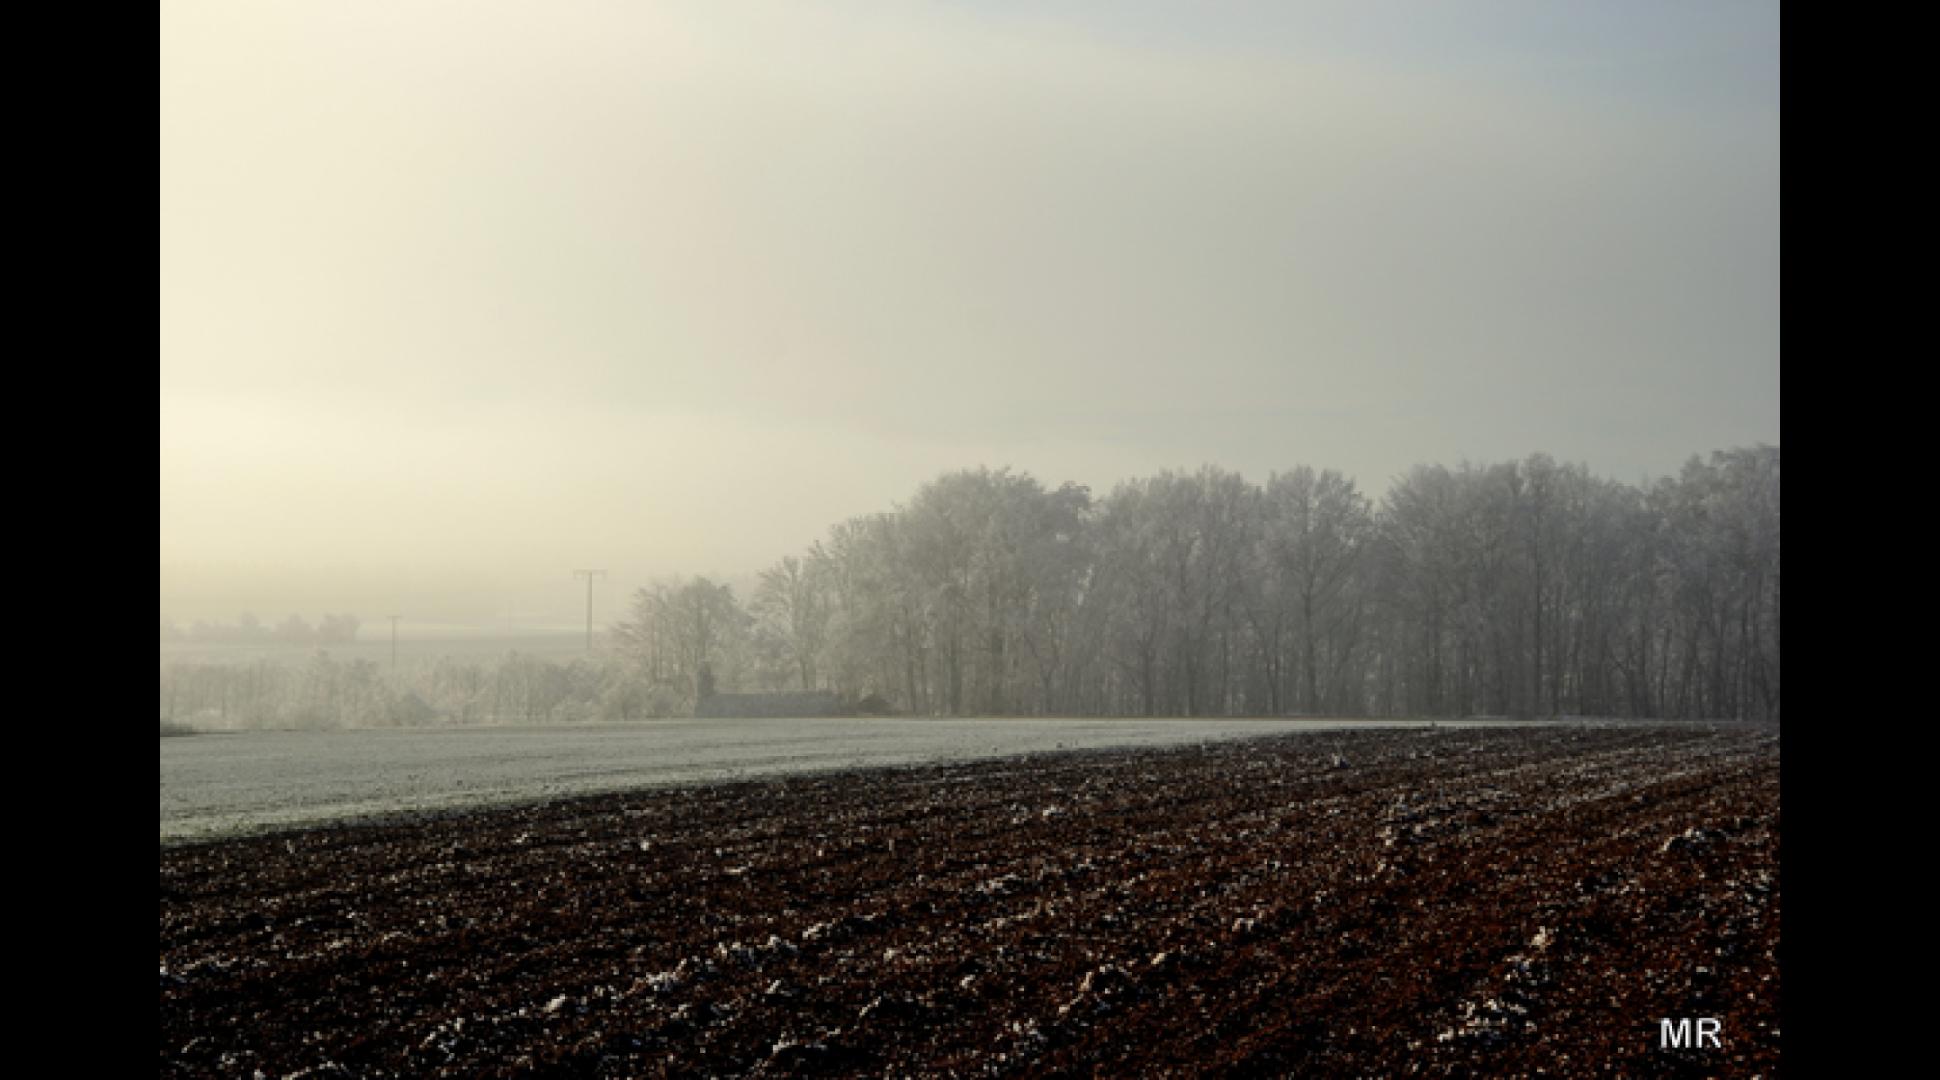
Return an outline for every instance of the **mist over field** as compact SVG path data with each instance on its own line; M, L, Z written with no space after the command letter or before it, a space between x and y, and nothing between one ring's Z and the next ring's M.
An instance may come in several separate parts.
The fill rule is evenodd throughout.
M1492 466L1416 467L1377 504L1337 472L1300 467L1256 483L1216 467L1125 482L1101 500L1074 483L1051 489L1027 474L985 469L949 472L888 512L851 519L762 573L749 592L700 575L637 589L625 616L594 630L589 603L600 576L589 574L587 634L369 640L354 617L163 625L162 720L173 727L321 727L613 720L696 715L718 691L824 694L829 711L934 716L1568 715L1778 719L1781 705L1780 451L1763 446L1690 461L1679 478L1641 487L1606 481L1542 455Z
M836 4L468 5L461 30L433 6L192 3L160 20L160 579L162 615L178 622L354 612L371 635L392 612L418 623L570 628L584 619L574 568L605 568L603 622L654 580L703 575L749 594L754 576L850 517L881 511L947 471L988 465L1091 489L1213 463L1257 481L1301 465L1337 470L1376 500L1414 466L1516 461L1538 451L1628 485L1677 475L1690 455L1779 442L1777 12L1773 5L1222 5L1198 14L1148 4Z
M802 691L901 715L1565 715L1776 717L1780 707L1777 10L1755 4L1473 8L1234 4L1193 16L1152 5L647 5L549 12L471 4L462 34L424 9L190 4L162 19L160 567L163 719L214 728L518 722L690 715L707 692Z
M1776 2L906 0L270 4L181 0L159 10L158 524L162 1076L1125 1075L1778 1075L1782 677L1780 15Z

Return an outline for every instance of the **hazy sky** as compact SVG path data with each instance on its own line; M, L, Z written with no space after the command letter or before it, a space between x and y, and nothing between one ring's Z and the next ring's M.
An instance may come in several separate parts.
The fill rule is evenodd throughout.
M585 601L573 567L609 567L601 619L649 577L677 573L752 574L849 515L887 509L943 469L988 463L1093 485L1214 461L1255 478L1302 463L1342 469L1375 495L1412 463L1502 460L1540 450L1627 481L1674 471L1689 454L1779 439L1779 16L1777 3L794 3L179 2L160 9L160 550L162 613L181 619L295 612L571 624Z

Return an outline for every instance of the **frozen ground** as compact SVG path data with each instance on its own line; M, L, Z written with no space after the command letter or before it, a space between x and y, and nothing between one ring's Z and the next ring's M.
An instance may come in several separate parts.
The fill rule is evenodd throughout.
M1038 1076L1771 1076L1780 1074L1779 740L1776 728L1737 724L1614 724L1510 731L1348 732L835 773L554 801L370 827L163 846L160 862L160 1076ZM1722 1043L1703 1049L1660 1049L1659 1017L1715 1018Z
M160 740L160 836L163 842L417 810L433 810L643 787L715 782L781 773L989 758L1063 749L1148 746L1213 741L1292 730L1325 730L1418 725L1413 721L1297 720L821 720L681 720L561 726L211 734Z

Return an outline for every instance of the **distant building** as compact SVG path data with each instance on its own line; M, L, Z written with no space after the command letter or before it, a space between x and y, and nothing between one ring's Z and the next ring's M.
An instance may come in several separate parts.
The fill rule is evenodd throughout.
M850 714L840 696L830 691L782 691L778 692L752 692L710 693L700 698L695 710L696 718L793 718L838 716Z

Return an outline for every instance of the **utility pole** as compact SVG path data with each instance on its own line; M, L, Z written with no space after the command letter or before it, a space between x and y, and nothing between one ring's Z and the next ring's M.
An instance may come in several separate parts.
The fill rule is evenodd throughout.
M604 577L608 571L602 569L576 569L574 573L575 577L585 576L588 588L587 597L587 651L590 656L592 652L592 623L593 583L596 577Z
M392 635L392 672L395 677L397 665L397 631L399 615L393 614L386 617L391 621Z

